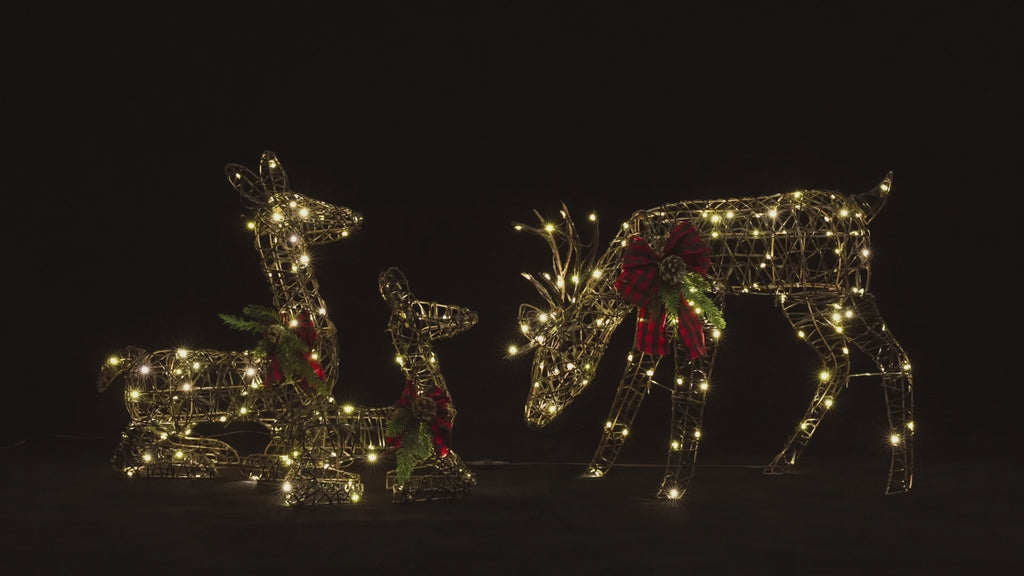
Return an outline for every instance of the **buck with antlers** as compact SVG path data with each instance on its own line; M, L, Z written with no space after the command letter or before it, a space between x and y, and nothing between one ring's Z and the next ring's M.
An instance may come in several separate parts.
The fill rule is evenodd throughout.
M868 225L888 200L893 175L889 172L878 186L862 194L845 195L834 191L804 190L758 197L684 201L635 212L622 226L604 253L597 254L597 227L591 245L584 245L564 204L562 229L550 223L539 228L516 223L516 228L544 237L553 252L554 274L523 274L545 298L545 308L523 303L518 311L521 332L528 342L511 353L533 352L531 384L525 408L526 425L535 430L553 421L592 381L612 335L631 311L637 310L635 342L629 355L597 448L585 473L598 478L609 471L619 454L641 402L653 385L669 390L672 413L666 468L656 498L677 499L684 494L694 473L705 403L724 317L725 296L750 294L772 296L795 331L817 354L822 364L815 390L805 414L764 472L779 475L792 467L851 377L850 352L854 348L868 355L878 371L863 375L880 377L887 405L891 459L886 494L906 493L911 489L913 421L912 377L909 359L883 320L869 287L871 252ZM671 352L675 360L672 384L663 386L653 378L662 359Z
M258 175L237 163L225 166L226 177L244 201L264 274L272 291L274 309L291 329L300 333L307 349L303 362L308 362L316 376L298 382L280 369L288 358L243 351L172 349L149 351L131 345L112 355L102 368L96 385L101 393L119 378L125 382L124 399L130 418L113 458L114 467L125 476L190 477L214 477L219 465L240 463L236 449L224 441L198 435L195 428L202 423L258 422L273 432L266 453L247 456L249 466L282 475L279 463L291 440L282 439L280 421L286 412L298 413L329 395L337 380L339 365L336 327L329 317L313 270L312 248L338 241L359 230L363 219L359 213L302 195L291 189L285 171L274 153L266 150L261 157Z

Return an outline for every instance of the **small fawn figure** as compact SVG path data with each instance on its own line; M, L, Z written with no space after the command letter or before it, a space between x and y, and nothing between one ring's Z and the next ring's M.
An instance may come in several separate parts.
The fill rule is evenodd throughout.
M456 413L433 343L465 332L477 324L478 314L471 309L419 300L414 296L402 271L392 266L379 276L379 291L391 310L388 327L396 352L396 359L406 380L403 394L393 408L388 421L387 441L396 452L397 468L387 473L386 481L396 502L406 502L449 499L467 494L476 483L476 477L451 446L451 432Z
M309 389L310 382L271 382L271 360L246 351L171 349L151 351L130 345L109 357L98 376L97 387L101 393L117 380L124 380L124 399L130 418L111 462L123 476L206 478L217 476L218 466L241 463L237 450L226 442L196 434L196 424L246 421L260 423L272 432L265 454L248 455L246 462L270 476L282 476L281 459L290 447L281 435L280 422L284 415L319 401L319 394ZM339 373L337 332L321 296L312 261L312 248L339 241L358 231L364 221L360 213L299 194L291 189L285 171L274 152L265 151L260 160L258 175L241 165L227 164L224 173L247 207L260 261L271 290L274 307L287 319L311 336L310 357L322 372L322 382L315 383L321 391L332 391Z
M689 277L706 286L708 307L721 313L727 295L760 295L774 298L798 336L812 348L823 363L809 408L765 472L779 475L792 467L850 379L850 351L855 348L867 355L879 371L858 376L880 376L887 406L891 460L886 494L907 493L912 483L914 426L911 363L885 322L868 287L871 256L868 225L884 205L890 193L892 173L867 193L847 195L832 191L804 190L758 197L684 201L635 212L622 226L603 254L598 254L596 226L593 245L585 246L563 204L564 231L553 224L538 228L517 224L516 228L544 237L553 251L554 276L523 274L547 301L545 309L524 303L519 310L519 324L528 344L512 353L534 350L530 390L525 408L526 425L535 429L551 423L592 381L612 335L631 310L638 309L635 338L596 451L585 472L592 477L604 476L615 463L642 400L653 385L667 389L671 396L672 415L666 467L657 498L674 500L684 495L694 471L705 403L716 355L719 328L693 305L699 293L682 281ZM663 356L674 356L675 372L672 384L663 385L653 379Z
M478 322L477 312L465 308L419 300L414 296L402 271L392 266L379 275L380 293L392 312L387 325L405 381L401 396L394 405L386 407L339 406L329 402L304 406L300 416L290 415L289 425L284 427L291 447L291 462L284 481L285 501L291 505L329 504L341 501L357 501L363 492L360 477L346 470L355 459L368 463L396 463L396 468L386 472L385 483L396 503L451 499L467 495L476 483L476 477L451 446L451 434L456 411L432 343L466 332Z

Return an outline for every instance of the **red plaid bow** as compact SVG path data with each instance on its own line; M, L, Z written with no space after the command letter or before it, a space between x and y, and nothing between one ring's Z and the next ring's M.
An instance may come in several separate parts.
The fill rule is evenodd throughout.
M442 458L448 455L453 425L449 408L450 398L443 389L437 386L432 386L430 391L417 395L417 388L413 380L407 380L401 396L395 404L396 408L414 411L414 402L418 396L430 398L436 406L436 411L431 419L427 421L432 433L434 443L437 447L438 453ZM385 437L386 445L397 448L401 446L402 435L395 437ZM412 426L418 426L419 420L414 416L412 420Z
M668 350L666 329L667 311L660 301L662 288L659 284L659 262L668 255L682 258L688 269L705 276L710 262L709 251L694 227L688 221L682 221L670 235L662 255L657 255L644 238L637 236L631 237L623 258L622 271L614 285L627 302L639 307L636 331L636 347L647 354L665 355ZM679 293L678 333L688 351L691 360L707 354L702 324L684 295ZM653 301L653 308L660 311L659 318L654 318L651 310Z

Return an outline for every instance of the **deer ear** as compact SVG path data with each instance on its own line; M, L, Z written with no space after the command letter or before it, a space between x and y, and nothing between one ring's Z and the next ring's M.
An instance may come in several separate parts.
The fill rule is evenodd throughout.
M399 308L403 302L411 302L415 299L410 290L404 273L399 269L395 267L390 267L379 275L379 285L381 296L393 310Z
M262 155L259 168L260 176L260 180L268 195L286 192L289 188L286 172L277 157L273 151L267 150Z
M239 164L234 163L230 163L225 166L225 173L229 182L235 189L250 208L265 204L267 199L267 195L265 190L258 178L251 170Z

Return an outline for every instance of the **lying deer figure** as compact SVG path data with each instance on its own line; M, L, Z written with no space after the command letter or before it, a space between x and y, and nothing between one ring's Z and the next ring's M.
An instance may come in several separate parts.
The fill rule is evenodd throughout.
M673 500L684 495L694 472L706 398L724 318L725 296L754 294L774 297L799 337L815 350L822 363L815 392L801 421L764 472L781 475L793 466L824 417L850 379L850 347L867 354L879 371L864 376L880 376L887 404L891 461L886 494L906 493L911 489L913 421L912 378L909 360L882 317L868 288L871 256L868 225L886 203L893 178L890 172L878 186L866 193L849 195L819 189L737 199L683 201L633 213L603 254L597 255L597 229L588 252L563 204L564 230L550 224L540 228L516 224L516 228L544 237L553 251L554 276L523 274L545 298L545 309L524 303L519 310L520 330L529 342L512 354L534 350L531 386L525 408L526 425L535 430L550 423L590 384L613 333L634 308L638 309L635 339L597 449L585 473L600 478L613 466L644 396L653 385L669 389L673 411L666 467L656 498ZM672 352L675 377L668 387L653 379L663 357Z
M123 476L206 478L216 476L218 466L241 462L236 449L224 441L196 434L196 425L206 423L258 422L273 432L266 453L247 456L249 465L284 475L280 463L292 440L282 438L280 422L286 413L297 413L329 396L336 382L339 368L337 334L321 295L311 259L313 247L338 241L361 229L362 216L352 210L310 198L292 190L283 167L273 152L267 150L261 157L258 175L238 164L227 164L225 174L246 205L263 270L272 292L274 309L308 340L308 360L317 377L301 382L281 377L280 359L245 351L171 349L148 351L131 345L112 355L102 368L96 385L102 393L116 380L124 381L125 404L130 418L111 463Z

